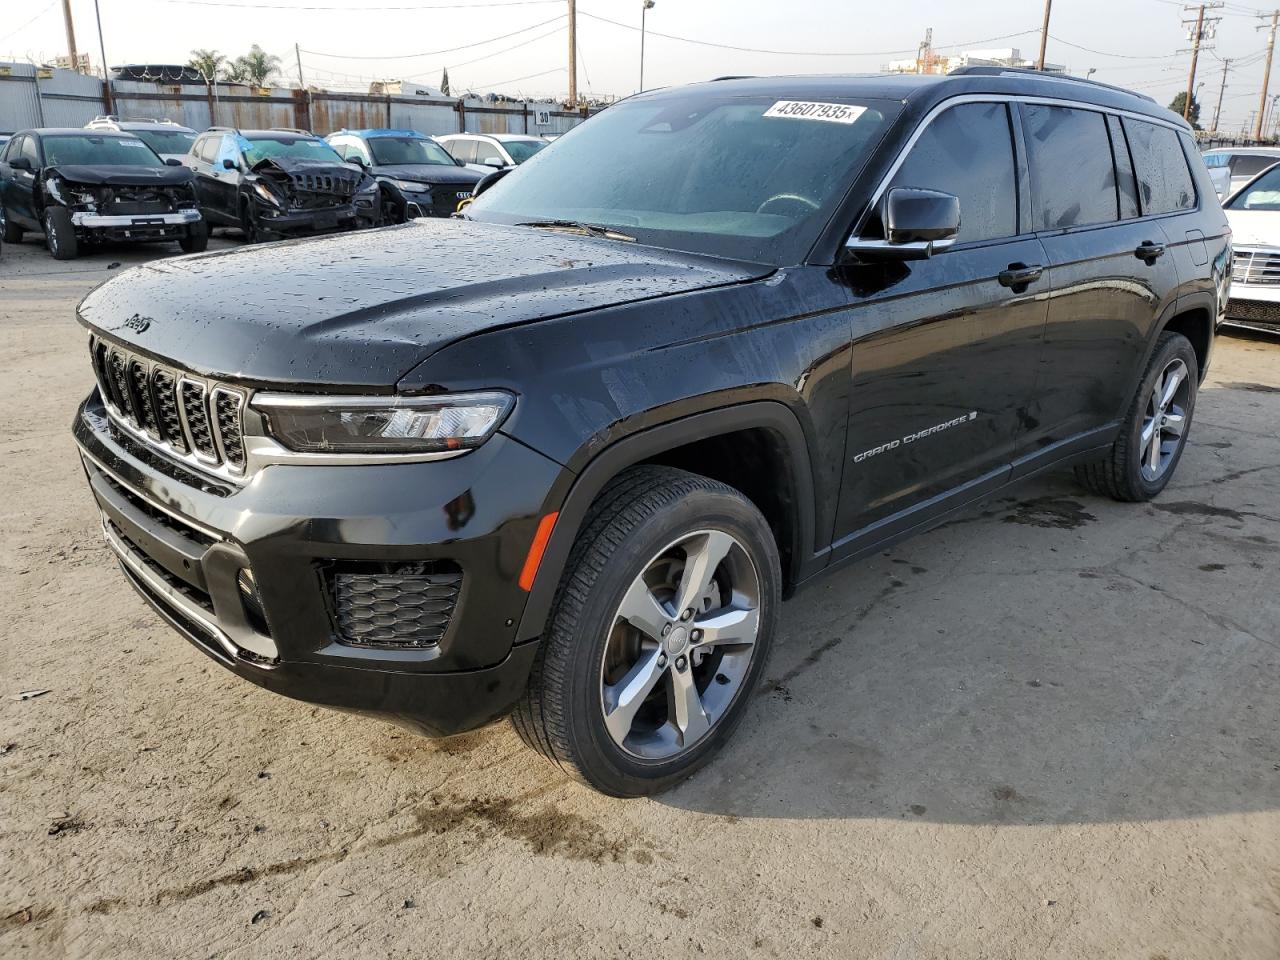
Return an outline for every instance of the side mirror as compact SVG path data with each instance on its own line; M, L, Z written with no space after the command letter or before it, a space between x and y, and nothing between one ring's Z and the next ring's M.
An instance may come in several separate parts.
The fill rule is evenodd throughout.
M496 183L507 175L513 168L509 166L492 171L481 178L473 188L472 199L478 197Z
M362 156L355 153L353 153L345 158L347 162L355 164L363 169L367 169L368 165Z
M884 230L884 239L851 237L845 247L852 252L871 259L925 259L951 245L958 235L961 221L959 198L939 191L899 186L888 191L880 206L880 217Z
M466 163L461 159L456 157L451 156L455 165L462 167L466 167Z
M165 164L169 166L178 167L183 166L182 161L176 158L172 157L165 159Z
M30 160L24 157L18 157L8 162L12 169L21 170L28 172L32 172L32 166Z
M489 156L480 161L481 164L498 168L503 168L507 165L502 159L496 156Z
M227 170L233 170L237 169L236 162L229 158L224 158L222 161L222 167Z

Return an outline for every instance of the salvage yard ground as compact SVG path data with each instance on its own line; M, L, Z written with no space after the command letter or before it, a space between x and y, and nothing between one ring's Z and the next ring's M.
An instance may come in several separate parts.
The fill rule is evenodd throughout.
M160 623L126 585L106 551L67 427L92 378L73 306L94 285L149 254L127 247L60 264L31 240L0 258L0 809L0 957L754 957L1275 959L1280 949L1280 340L1222 338L1185 456L1171 487L1152 505L1123 505L1089 496L1064 475L1048 478L824 581L787 604L768 676L743 727L712 767L658 800L615 802L565 782L502 725L447 742L420 740L391 726L282 699L232 677Z

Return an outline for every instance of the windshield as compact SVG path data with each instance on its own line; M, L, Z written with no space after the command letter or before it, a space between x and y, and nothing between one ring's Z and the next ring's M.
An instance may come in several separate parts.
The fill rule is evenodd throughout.
M651 245L777 264L800 262L879 140L898 105L880 100L875 107L843 102L808 104L761 96L739 97L701 90L628 101L609 107L492 186L465 211L473 219L512 223L563 219L609 226ZM811 107L824 117L790 111Z
M178 155L188 153L192 144L196 138L196 134L187 132L167 130L140 130L135 132L137 137L144 141L158 154L169 154Z
M58 135L43 137L45 161L49 165L128 165L150 167L161 167L165 164L142 140L132 137L80 135Z
M511 140L509 141L500 141L505 150L516 164L520 164L527 160L549 144L544 141L535 141Z
M1228 209L1237 210L1270 211L1280 211L1280 166L1275 166L1241 191L1224 206Z
M433 164L455 165L454 160L445 149L433 141L417 138L371 137L367 142L374 161L376 165Z
M278 137L256 137L247 143L244 150L247 163L251 168L265 158L285 156L339 163L343 162L334 149L325 142L315 139L286 136Z

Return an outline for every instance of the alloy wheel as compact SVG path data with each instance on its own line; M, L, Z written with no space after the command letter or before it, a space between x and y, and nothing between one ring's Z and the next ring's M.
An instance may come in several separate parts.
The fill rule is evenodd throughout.
M1148 482L1159 480L1167 471L1184 441L1187 424L1187 408L1191 387L1187 365L1182 359L1174 358L1156 378L1147 405L1139 441L1142 478Z
M740 693L752 662L759 627L760 577L749 554L732 535L718 530L701 530L681 537L654 556L631 584L612 620L600 672L601 704L605 727L616 745L633 756L648 760L666 760L688 751L711 731Z

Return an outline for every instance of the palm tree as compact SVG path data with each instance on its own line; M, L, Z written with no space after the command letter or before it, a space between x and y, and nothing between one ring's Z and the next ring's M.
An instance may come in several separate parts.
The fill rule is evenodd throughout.
M214 86L218 78L219 72L226 62L226 57L215 50L201 49L192 50L188 67L198 73L206 84L206 92L211 123L217 125L216 108L216 92Z
M281 62L279 57L266 53L259 45L253 44L248 54L238 57L232 69L238 73L248 85L260 87L266 86L269 79L279 69Z

